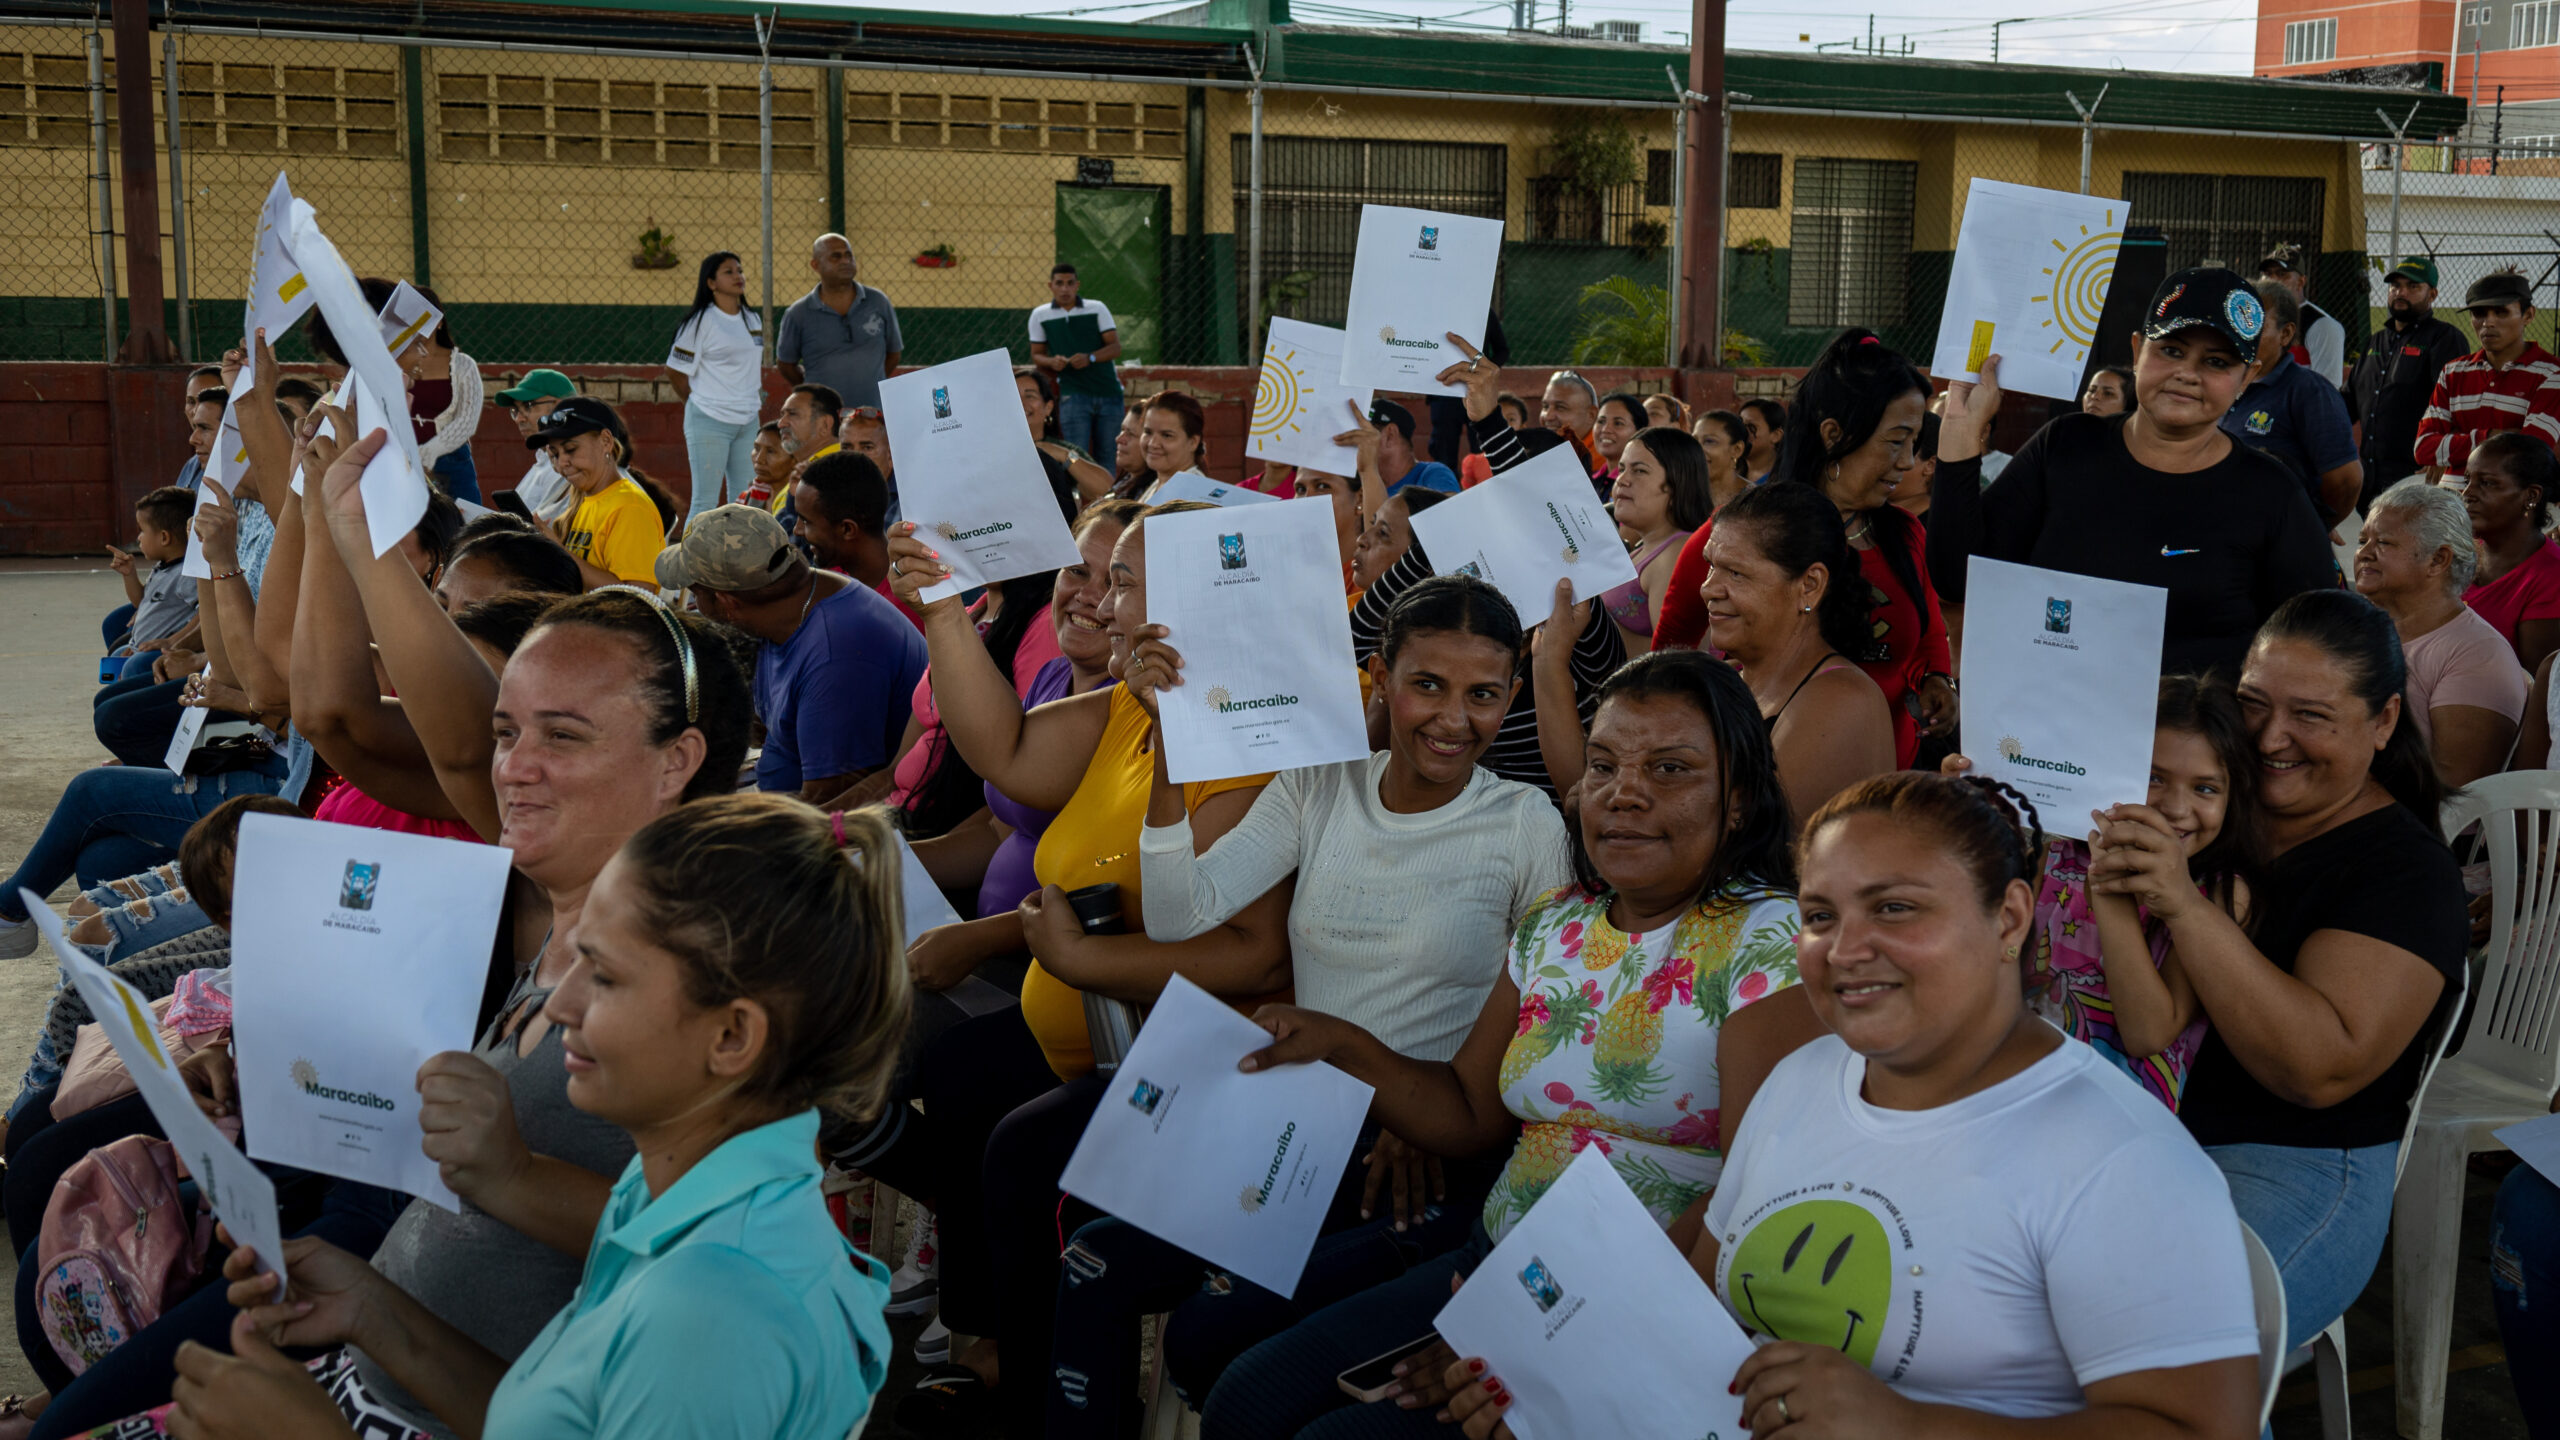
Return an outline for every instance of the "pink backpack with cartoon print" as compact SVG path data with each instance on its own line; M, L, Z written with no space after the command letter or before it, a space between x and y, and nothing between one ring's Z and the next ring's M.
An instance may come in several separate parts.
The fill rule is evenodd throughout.
M183 1298L201 1273L212 1236L212 1215L181 1198L178 1153L166 1140L136 1134L90 1152L58 1181L45 1213L38 1248L39 1275L35 1300L40 1323L53 1349L74 1374L82 1373Z

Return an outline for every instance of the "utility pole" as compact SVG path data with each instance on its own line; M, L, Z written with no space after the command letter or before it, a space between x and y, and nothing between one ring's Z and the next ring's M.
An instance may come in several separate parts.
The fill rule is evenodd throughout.
M2034 17L2012 17L1991 23L1992 38L1991 51L1991 63L1999 64L2001 56L2001 27L2011 24L2024 23Z
M1725 176L1731 108L1726 75L1726 0L1693 0L1692 42L1685 104L1692 107L1683 149L1679 246L1682 271L1673 304L1679 365L1684 368L1714 368L1723 363L1722 279L1725 257Z
M2488 6L2485 2L2471 5L2472 19L2472 65L2470 111L2466 118L2466 127L2471 129L2476 141L2476 119L2479 103L2482 40L2481 31L2488 14Z

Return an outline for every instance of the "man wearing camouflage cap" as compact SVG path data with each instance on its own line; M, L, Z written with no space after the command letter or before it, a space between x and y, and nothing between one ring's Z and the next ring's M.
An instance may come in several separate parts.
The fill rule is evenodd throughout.
M836 807L871 779L885 778L910 719L911 698L926 668L923 636L882 595L843 576L813 568L794 547L777 519L759 507L733 504L709 510L654 562L662 589L688 591L702 614L762 640L752 679L754 707L766 734L754 769L757 789L793 793L821 807Z

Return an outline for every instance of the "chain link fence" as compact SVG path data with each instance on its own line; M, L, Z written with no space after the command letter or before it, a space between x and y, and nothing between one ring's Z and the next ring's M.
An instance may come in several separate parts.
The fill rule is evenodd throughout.
M2404 146L2395 171L2393 145L2365 147L2363 181L2367 234L2374 259L2368 299L2378 326L2385 302L2382 273L2402 256L2427 256L2436 262L2440 277L2437 317L2469 330L2459 304L2467 288L2492 272L2513 267L2532 285L2537 313L2527 325L2528 339L2560 352L2560 136L2526 136L2470 142L2458 136L2449 144ZM2493 126L2484 121L2472 127L2486 134Z

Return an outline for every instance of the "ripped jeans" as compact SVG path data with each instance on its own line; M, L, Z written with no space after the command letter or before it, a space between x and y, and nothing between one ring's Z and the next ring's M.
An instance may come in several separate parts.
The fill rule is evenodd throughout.
M1126 1440L1140 1431L1138 1322L1147 1314L1171 1311L1162 1342L1166 1370L1179 1395L1196 1407L1235 1358L1327 1306L1405 1274L1411 1267L1467 1242L1500 1162L1447 1163L1448 1198L1403 1232L1395 1231L1383 1190L1376 1219L1358 1218L1367 1169L1359 1160L1375 1136L1372 1127L1362 1134L1295 1292L1285 1297L1215 1267L1118 1219L1102 1218L1079 1227L1061 1258L1045 1430L1048 1440Z

